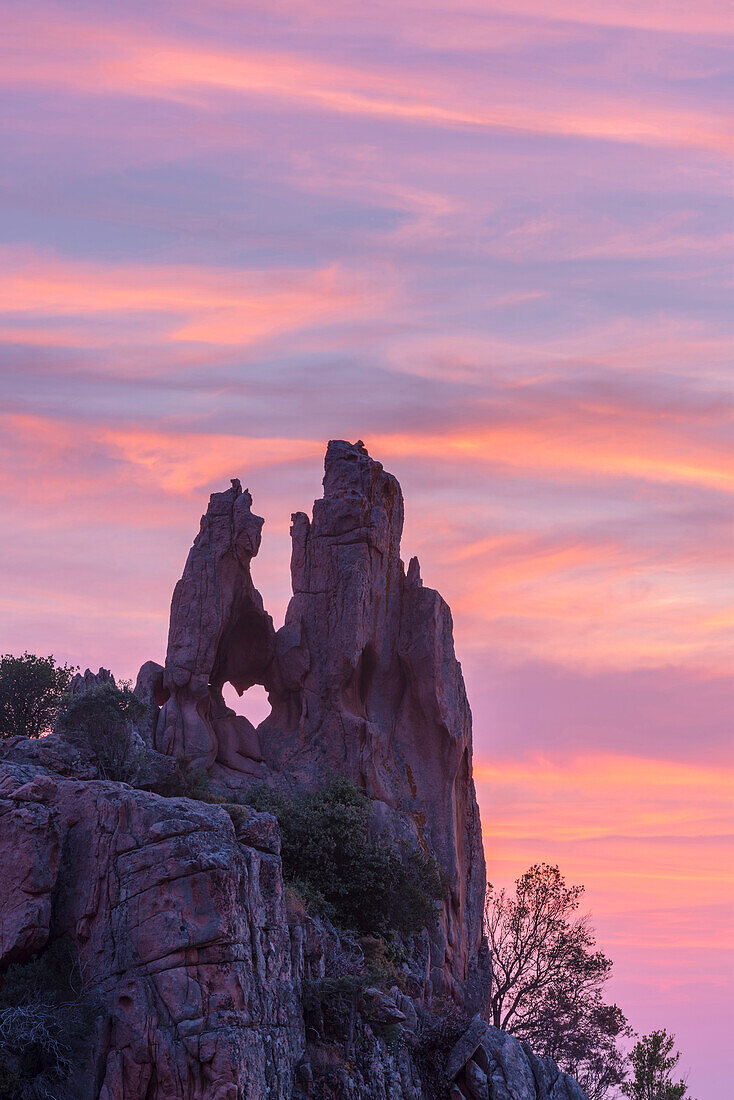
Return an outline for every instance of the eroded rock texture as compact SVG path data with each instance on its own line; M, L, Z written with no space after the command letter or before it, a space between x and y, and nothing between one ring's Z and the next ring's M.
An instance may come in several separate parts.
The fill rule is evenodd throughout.
M4 761L0 766L0 864L3 870L3 902L0 926L0 967L26 959L44 948L50 932L75 946L85 978L87 999L97 1006L99 1033L90 1036L87 1065L79 1068L70 1094L82 1100L227 1100L291 1097L293 1067L304 1050L303 1022L291 973L289 928L286 922L276 823L251 820L244 844L224 808L178 798L163 798L116 783L67 780Z
M437 993L465 981L478 961L485 879L480 820L471 771L472 736L471 716L459 663L455 658L451 611L437 592L422 585L417 559L412 559L406 576L400 554L404 502L398 481L369 456L363 445L332 440L326 454L323 498L315 502L312 521L303 513L293 515L292 596L284 626L276 636L276 657L270 674L272 714L260 729L264 754L272 771L295 776L308 785L321 781L331 772L347 775L372 796L382 823L428 847L438 860L448 885L448 896L434 941L432 978Z
M450 1053L446 1065L446 1075L452 1083L451 1100L586 1100L586 1096L576 1081L561 1071L551 1058L538 1058L523 1042L476 1017L466 1032Z
M173 598L165 672L151 662L142 668L137 688L148 704L167 697L159 716L146 724L145 740L189 766L206 768L219 789L235 792L252 780L315 786L334 773L348 776L374 799L376 827L433 852L448 884L440 924L433 934L432 977L435 992L463 997L479 968L485 876L480 822L472 778L471 716L459 663L454 654L451 611L438 593L422 584L417 558L412 559L406 573L400 554L404 502L398 481L369 456L363 444L331 441L326 454L323 498L315 502L311 521L303 512L292 516L292 597L284 625L276 634L250 577L250 561L259 549L262 520L251 513L251 497L234 481L231 490L213 495ZM273 712L258 729L226 707L221 688L228 681L241 693L256 682L267 687Z
M367 988L345 1000L319 999L339 978L349 978L353 940L342 938L328 923L307 916L288 921L279 854L279 832L274 818L241 806L226 808L181 798L165 798L118 783L65 778L38 764L0 760L0 864L3 888L0 927L0 979L9 963L27 962L59 938L71 946L84 981L84 1002L92 1008L91 1022L60 1094L80 1100L395 1100L423 1100L448 1095L454 1100L586 1100L580 1087L549 1059L539 1059L522 1043L476 1018L445 1059L427 1058L422 1022L430 1000L416 971L408 983L410 990Z
M156 750L186 761L191 768L232 770L247 774L257 774L262 756L258 733L248 720L227 708L222 697L222 686L229 681L240 693L260 681L273 656L274 636L273 624L251 579L250 562L259 550L263 520L251 512L251 495L234 479L230 490L213 494L173 597L162 692L168 696L158 720L153 739Z

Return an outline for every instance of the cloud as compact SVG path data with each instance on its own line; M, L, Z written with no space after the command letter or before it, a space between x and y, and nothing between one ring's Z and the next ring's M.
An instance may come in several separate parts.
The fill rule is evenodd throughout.
M542 96L528 96L519 83L515 94L508 94L511 81L506 75L502 83L483 77L485 95L478 97L475 82L433 66L430 75L381 66L345 65L297 53L205 46L111 24L58 21L34 36L26 33L21 19L15 18L13 30L19 43L3 63L3 84L58 87L72 92L160 98L205 110L220 96L254 97L342 115L445 128L522 133L709 150L730 156L734 148L726 119L671 103L642 103L618 93L613 97L588 90L583 101L546 81Z
M38 255L26 249L3 249L0 294L5 321L4 331L18 342L98 347L103 338L94 326L98 317L108 319L107 341L157 339L161 341L204 343L223 346L248 344L291 329L310 327L333 320L353 319L388 306L389 280L383 280L379 289L367 278L334 266L319 270L253 270L205 268L179 265L173 266L105 264ZM39 327L39 318L49 318L50 328ZM8 323L17 317L22 323L16 328Z

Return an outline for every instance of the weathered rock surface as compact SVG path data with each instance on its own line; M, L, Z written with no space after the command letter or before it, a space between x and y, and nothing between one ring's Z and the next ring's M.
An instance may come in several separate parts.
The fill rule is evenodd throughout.
M449 1054L445 1072L454 1085L453 1100L463 1097L467 1100L586 1100L585 1094L576 1081L561 1071L551 1058L537 1058L523 1042L476 1017L468 1029Z
M28 961L59 936L72 945L97 1019L86 1040L84 1061L78 1064L64 1094L79 1100L349 1100L424 1100L451 1079L453 1100L584 1100L583 1092L548 1059L537 1059L524 1045L476 1018L452 1052L438 1078L428 1076L420 1055L425 986L413 978L414 997L393 989L367 987L336 1002L320 995L357 973L352 954L360 944L340 936L327 922L308 917L289 923L284 897L277 824L271 816L243 806L222 807L180 798L165 798L118 783L64 778L32 764L0 761L0 864L3 888L0 924L0 976L8 963Z
M100 667L97 673L93 673L88 667L83 674L77 672L70 682L68 690L70 695L75 695L82 694L94 687L100 686L104 684L116 685L115 679L110 670Z
M119 784L55 779L6 762L0 766L0 865L3 869L3 912L0 935L3 964L28 957L43 947L52 925L54 937L66 936L77 948L91 998L101 1003L106 1025L89 1049L89 1062L73 1085L79 1100L139 1100L143 1097L176 1100L290 1097L292 1068L305 1047L302 1018L291 976L290 945L278 855L242 844L225 809L184 799L166 799Z
M272 714L260 728L265 758L273 772L295 775L310 785L332 772L347 775L374 798L384 821L398 833L408 831L437 857L448 887L440 928L434 934L432 978L436 992L452 992L476 970L479 958L485 874L480 822L471 769L472 741L471 716L459 663L455 658L451 612L437 592L422 585L417 559L412 559L406 575L400 555L404 503L398 481L368 455L363 445L332 440L326 454L323 498L315 502L311 521L302 512L293 515L292 596L284 626L276 636L276 655L270 675Z
M292 596L284 626L276 633L250 578L250 561L259 548L262 520L251 514L249 493L242 494L236 481L228 492L214 494L173 599L168 649L162 691L171 693L156 722L153 743L157 750L204 768L230 791L253 780L315 786L334 773L348 776L374 799L376 826L429 851L437 858L448 888L439 926L433 935L431 976L435 992L461 997L479 971L485 876L480 820L471 771L471 715L454 647L451 611L437 592L422 585L417 559L412 559L406 575L400 553L404 502L398 481L369 456L363 445L332 440L326 454L323 498L315 502L311 521L303 512L293 515ZM229 680L240 693L256 682L267 687L273 712L257 730L224 706L221 688ZM149 701L155 674L145 666L141 689Z
M229 681L240 692L260 682L274 652L274 628L250 576L250 562L259 550L263 520L251 512L251 496L234 478L231 489L213 495L173 596L163 690L168 696L157 721L153 739L156 750L186 761L191 768L222 769L257 775L262 755L257 731L248 720L229 709L222 698L222 686Z

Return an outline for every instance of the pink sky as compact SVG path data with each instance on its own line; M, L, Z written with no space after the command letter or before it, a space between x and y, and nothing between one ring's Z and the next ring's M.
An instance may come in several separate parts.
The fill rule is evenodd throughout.
M734 834L731 716L734 709L734 313L733 79L734 15L725 1L437 0L324 4L318 0L53 3L29 0L7 16L0 45L3 112L0 224L1 651L35 650L132 677L143 660L163 657L169 599L209 493L239 475L268 524L254 576L277 623L288 599L289 516L318 497L325 440L358 437L401 480L408 505L403 556L420 555L423 577L449 600L475 718L476 770L491 881L506 884L537 860L557 861L571 881L584 883L601 944L616 962L613 993L637 1030L673 1029L697 1100L728 1100Z

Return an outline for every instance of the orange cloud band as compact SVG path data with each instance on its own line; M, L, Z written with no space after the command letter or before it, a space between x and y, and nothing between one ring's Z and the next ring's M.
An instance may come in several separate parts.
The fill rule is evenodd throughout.
M383 67L373 70L333 64L294 54L205 48L113 25L74 23L70 20L39 30L37 20L32 31L16 16L15 27L16 46L3 61L1 82L65 87L76 92L162 98L200 107L213 95L257 96L351 116L368 116L444 127L510 131L714 150L731 156L734 144L727 119L666 104L661 105L586 93L584 106L547 82L528 96L527 90L491 83L480 98L473 78L467 85L453 72L436 69L417 76Z

